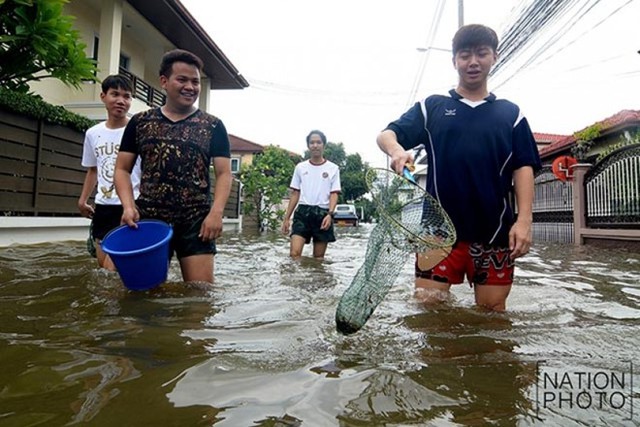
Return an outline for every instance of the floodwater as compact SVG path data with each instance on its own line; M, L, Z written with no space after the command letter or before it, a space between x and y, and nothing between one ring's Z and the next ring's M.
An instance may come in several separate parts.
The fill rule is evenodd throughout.
M123 289L117 274L98 270L81 242L0 248L0 426L56 426L80 424L96 426L521 426L640 426L640 362L640 293L640 255L623 251L539 244L517 264L517 278L508 302L508 313L494 314L473 307L473 291L466 284L455 287L451 300L437 307L423 307L412 295L412 262L408 262L390 293L361 331L346 338L335 331L334 317L337 301L362 263L371 225L338 230L338 241L330 246L324 263L309 258L289 261L287 239L276 235L227 234L220 242L216 263L216 283L210 291L180 284L177 264L172 264L168 283L151 292L133 293Z

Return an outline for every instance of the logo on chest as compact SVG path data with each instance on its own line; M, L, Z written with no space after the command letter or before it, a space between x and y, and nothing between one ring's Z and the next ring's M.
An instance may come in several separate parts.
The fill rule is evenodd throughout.
M455 116L456 114L456 110L455 108L453 109L445 109L444 116Z

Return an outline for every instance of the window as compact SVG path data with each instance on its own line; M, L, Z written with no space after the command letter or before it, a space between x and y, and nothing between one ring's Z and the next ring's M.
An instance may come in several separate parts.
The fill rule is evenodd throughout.
M92 54L91 59L94 59L96 62L98 59L99 39L100 38L96 35L94 35L93 44Z
M231 172L234 174L236 174L240 172L240 158L232 158L230 159L231 163Z
M90 58L97 62L98 60L99 36L98 38L98 36L94 34L93 43L93 45L91 50L91 54ZM92 80L83 80L86 82L93 84L96 82ZM97 70L94 71L94 76L98 77L97 76Z
M120 53L119 64L120 69L124 69L125 70L130 71L130 57L127 56L122 53Z
M94 34L93 42L91 58L97 62L98 62L99 46L99 36ZM129 71L130 69L130 57L120 52L119 63L119 68Z

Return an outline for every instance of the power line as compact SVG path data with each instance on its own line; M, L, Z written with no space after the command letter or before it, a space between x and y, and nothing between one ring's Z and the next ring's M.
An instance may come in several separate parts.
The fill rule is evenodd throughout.
M573 10L578 4L574 1L566 2L563 9L553 8L552 16L546 17L542 21L534 22L540 11L539 6L548 6L554 0L538 0L522 12L520 18L507 32L512 36L506 38L506 42L503 43L504 51L508 52L507 57L502 58L501 67L492 69L492 77L496 74L519 55L540 36L541 31L564 15L569 15L566 23L559 28L533 52L529 54L522 64L514 71L509 74L503 81L494 86L494 90L503 86L526 68L535 68L569 47L586 34L592 31L632 2L634 0L628 0L592 26L574 37L555 51L541 59L541 55L548 51L579 22L587 16L599 4L600 0L581 1L577 10ZM520 41L512 41L517 27L527 35ZM518 22L528 22L523 29Z
M505 85L525 68L536 67L569 47L587 33L593 30L633 1L628 0L591 27L576 36L551 53L551 48L557 44L563 36L598 5L601 0L521 0L519 4L511 10L511 18L513 22L504 33L499 49L500 59L492 71L492 75L496 74L502 76L512 63L527 50L529 46L542 38L541 34L563 17L569 22L561 26L545 40L535 52L529 55L515 71L508 74L494 89ZM391 103L400 105L398 98L408 96L407 106L414 102L426 69L430 50L436 50L431 47L424 51L414 80L410 92L400 91L358 90L342 91L296 86L263 80L247 78L251 83L251 87L257 90L286 94L296 96L312 96L342 103L369 106L383 106ZM444 0L439 0L432 21L426 45L430 46L434 40L441 22L444 9ZM593 62L564 71L573 71L595 65L599 62ZM600 60L601 63L612 61L618 57ZM542 58L545 53L549 54Z
M428 36L425 44L426 50L420 59L420 63L410 91L407 100L406 105L409 106L413 104L421 83L431 51L432 50L428 48L432 45L439 27L444 9L445 2L443 0L439 0L436 6L436 11L434 15Z
M591 32L625 7L630 4L634 0L627 0L627 2L622 5L614 10L601 20L592 26L575 37L567 43L555 51L544 58L539 60L533 64L533 68L534 67L548 60L567 48L572 45L579 40L585 35ZM587 13L585 13L576 20L577 21L583 17ZM592 9L590 8L587 12L588 12ZM568 29L571 26L567 26ZM567 32L565 31L563 34Z
M520 67L518 71L530 65L539 55L547 50L561 38L571 27L571 25L565 25L553 34L552 34L550 38L543 42L542 46L538 48L539 49L528 57L525 61L524 65ZM582 2L582 7L568 20L571 23L577 22L593 8L601 0L596 0L590 4L586 2ZM569 9L563 12L569 12ZM581 15L576 18L579 13ZM586 8L586 11L582 11Z
M503 37L501 43L498 48L499 59L491 72L491 76L496 75L505 65L513 60L522 53L523 48L529 45L539 37L541 31L551 23L556 21L561 16L569 9L575 5L576 0L536 0L523 10L517 20L507 31Z
M255 79L247 77L252 86L260 89L311 95L320 96L325 96L329 97L334 96L347 96L370 97L401 96L407 93L403 91L373 91L369 90L361 91L339 91L324 89L304 87L291 85L263 80Z

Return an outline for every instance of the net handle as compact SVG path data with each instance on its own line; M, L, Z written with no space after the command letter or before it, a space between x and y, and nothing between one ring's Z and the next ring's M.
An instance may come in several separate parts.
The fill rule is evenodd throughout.
M420 242L432 248L442 248L450 246L452 242L445 241L440 245L434 247L433 242L415 234L402 224L403 223L392 216L387 214L381 203L373 193L372 197L380 209L378 210L389 222L394 224L403 230L407 236L417 239ZM419 188L424 194L423 198L427 198L430 202L435 203L439 206L439 203L428 193L421 188L415 180L415 179L409 170L405 165L402 176L398 175L391 171L386 169L378 169L394 175ZM450 223L449 219L445 217L445 222ZM407 175L414 179L408 179ZM377 169L372 169L373 173Z

